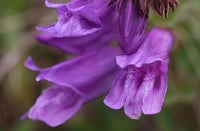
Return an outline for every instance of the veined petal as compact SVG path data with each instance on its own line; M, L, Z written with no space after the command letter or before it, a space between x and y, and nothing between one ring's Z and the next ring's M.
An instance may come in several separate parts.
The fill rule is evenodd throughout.
M143 96L144 92L142 87L141 89L141 84L142 84L145 73L143 70L135 68L136 67L127 67L127 71L126 76L124 87L126 91L126 100L124 104L124 111L127 116L132 119L139 119L142 114L142 104Z
M124 105L124 111L127 116L132 119L139 119L141 117L142 113L142 96L143 98L142 93L144 92L139 91L142 89L138 88L138 91L136 87L134 87L135 91L134 94L130 94L133 96L130 96L130 95L126 97L126 101Z
M164 72L164 74L162 74L155 79L155 83L152 89L152 90L149 91L148 95L145 96L143 100L143 105L142 109L144 114L155 114L160 112L161 111L165 96L167 89L167 76Z
M106 103L117 103L115 101L120 99L122 95L121 94L122 90L123 92L123 102L119 104L121 109L122 105L124 107L124 111L127 116L132 119L137 119L143 114L141 113L148 114L154 114L160 112L164 99L167 87L167 74L168 62L164 61L156 61L152 63L144 64L140 67L138 67L133 64L134 65L129 65L122 69L125 72L127 72L120 77L120 82L119 80L115 83L119 82L121 83L120 90L118 88L114 83L113 86L110 92L109 91L109 96L114 96L115 99L107 99L110 101ZM113 108L112 105L113 104L107 105L112 108L114 109L118 109L120 108ZM117 89L118 90L120 91L116 93Z
M70 88L63 87L58 85L52 85L54 86L47 88L49 89L44 90L42 94L38 98L36 102L30 109L28 113L28 117L33 120L38 120L42 121L51 126L54 127L64 123L67 120L73 116L79 109L85 101L84 97L80 94L74 90L73 90Z

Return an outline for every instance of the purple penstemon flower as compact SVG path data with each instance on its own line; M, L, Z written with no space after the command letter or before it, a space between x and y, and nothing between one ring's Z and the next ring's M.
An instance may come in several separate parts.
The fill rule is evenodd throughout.
M141 46L134 54L118 56L116 58L117 63L121 69L121 71L116 78L113 83L111 90L104 100L104 103L111 108L115 109L119 109L123 107L126 115L131 118L136 119L140 117L142 113L147 114L154 114L160 112L162 106L166 91L167 87L167 81L168 59L168 54L171 48L172 44L172 37L170 32L166 30L158 28L153 28L148 34Z
M126 115L130 118L134 119L138 119L142 114L154 114L160 112L166 92L167 86L168 55L170 50L172 46L172 36L170 32L164 29L158 28L154 28L148 33L144 33L146 22L145 16L139 15L139 12L137 4L132 4L131 1L123 1L121 4L120 12L122 12L119 17L121 24L119 24L120 34L118 37L118 39L120 46L124 52L124 55L116 56L117 65L121 68L120 72L113 82L112 88L109 93L105 98L104 103L108 106L113 109L119 109L123 107ZM126 17L123 15L126 11Z
M31 108L28 112L27 115L30 119L35 120L39 120L44 122L53 127L57 126L63 123L74 115L84 103L95 98L104 94L110 88L113 78L118 71L115 62L114 57L121 52L117 49L111 48L105 48L98 51L89 52L83 55L60 63L51 67L45 68L43 69L36 66L33 62L31 58L28 58L25 64L29 69L40 72L36 79L37 81L46 80L53 84L51 86L44 90L42 94L38 98L35 104Z
M71 2L60 4L56 3L52 3L47 0L45 2L47 7L56 8L58 13L58 20L53 24L49 26L43 26L36 28L40 31L44 33L37 35L37 39L45 44L49 45L74 54L80 54L92 50L107 46L107 44L111 42L115 36L116 28L114 28L117 23L118 14L115 9L115 5L108 6L109 0L72 0Z

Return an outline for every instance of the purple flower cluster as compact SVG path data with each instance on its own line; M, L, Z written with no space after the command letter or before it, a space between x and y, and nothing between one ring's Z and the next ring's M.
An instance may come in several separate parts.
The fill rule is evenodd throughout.
M62 4L56 3L52 3L48 0L44 1L47 7L56 8L58 15L58 20L51 25L36 28L43 33L37 35L37 39L43 43L57 48L66 52L76 55L74 58L62 62L53 66L46 68L41 68L35 65L31 57L28 58L25 64L29 69L39 72L36 81L45 80L50 82L51 86L45 89L28 112L27 115L31 120L40 120L53 127L60 125L73 116L80 108L83 104L97 97L107 94L104 100L105 105L113 109L121 109L123 106L125 114L130 118L137 119L143 114L154 114L160 112L164 99L167 88L167 82L168 58L169 52L172 46L173 39L172 35L168 30L160 28L154 28L146 32L147 17L141 14L138 4L131 1L133 0L125 0L120 2L120 8L117 2L110 5L110 0L73 0L70 2ZM118 42L118 47L112 44L116 38Z

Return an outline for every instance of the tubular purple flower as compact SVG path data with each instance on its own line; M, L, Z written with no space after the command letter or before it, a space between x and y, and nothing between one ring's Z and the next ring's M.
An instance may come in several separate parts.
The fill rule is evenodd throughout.
M117 63L122 69L116 78L108 95L105 97L104 102L106 105L113 109L119 109L124 107L125 114L129 117L133 119L137 119L143 114L141 113L148 114L154 114L160 112L164 99L167 87L167 81L168 59L168 55L171 48L173 39L171 34L168 30L157 28L153 28L149 33L139 49L138 49L136 53L130 55L126 55L118 56L116 58Z
M97 51L89 52L81 56L63 62L48 68L41 69L34 64L31 58L30 58L24 63L29 69L40 72L36 79L38 81L42 80L46 80L52 83L52 86L45 90L28 112L28 117L33 120L39 120L44 122L53 127L57 126L63 123L74 115L84 103L106 93L111 85L114 76L117 72L117 66L115 63L114 57L120 53L119 50L112 48L107 48Z
M138 49L142 42L144 35L145 28L147 23L147 17L146 17L142 15L141 14L139 7L139 3L137 1L134 5L132 1L133 0L123 0L120 5L119 18L119 27L118 40L119 44L122 49L126 54L130 54L134 53Z
M64 37L60 38L52 36L53 35L45 34L41 34L37 35L37 40L38 40L44 44L46 44L57 48L66 52L68 52L74 54L82 54L89 51L95 50L101 48L103 48L109 45L113 39L115 35L115 31L113 30L104 30L103 28L102 32L97 32L89 35L77 37Z
M72 53L79 54L95 48L104 47L112 41L116 34L114 33L116 29L115 27L117 22L117 15L118 15L115 11L115 5L108 6L109 0L91 0L93 1L85 0L74 0L68 3L62 4L58 4L52 3L46 0L46 4L48 7L57 8L58 16L58 20L56 23L46 27L39 27L36 28L44 34L38 34L37 39L45 44L53 46L65 51ZM92 46L92 48L89 47Z

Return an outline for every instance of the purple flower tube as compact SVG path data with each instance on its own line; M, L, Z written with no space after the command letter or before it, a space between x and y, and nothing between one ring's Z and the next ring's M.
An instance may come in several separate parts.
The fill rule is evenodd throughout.
M28 58L25 65L32 70L40 72L36 79L37 81L46 80L52 83L52 86L44 90L35 103L28 112L28 117L33 120L39 120L44 122L51 126L57 126L63 123L74 115L84 103L97 97L102 95L107 92L111 85L114 76L118 72L117 67L115 63L114 57L121 52L119 50L112 48L107 48L97 51L89 52L81 56L60 63L51 67L42 69L36 66L33 62L31 58Z

